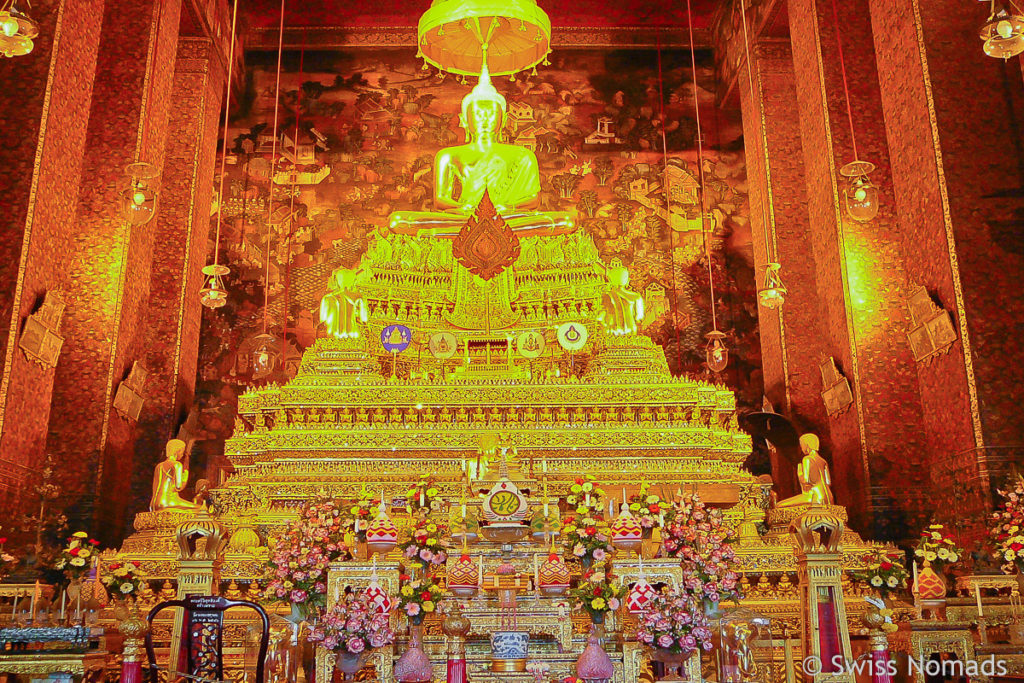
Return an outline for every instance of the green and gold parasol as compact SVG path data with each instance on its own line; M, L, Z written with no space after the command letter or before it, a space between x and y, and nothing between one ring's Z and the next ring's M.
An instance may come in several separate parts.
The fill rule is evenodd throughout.
M418 29L419 55L428 63L442 70L457 74L475 76L481 74L485 58L490 73L496 75L509 75L531 68L544 61L550 50L551 26L548 16L533 0L433 0L431 6L420 18Z

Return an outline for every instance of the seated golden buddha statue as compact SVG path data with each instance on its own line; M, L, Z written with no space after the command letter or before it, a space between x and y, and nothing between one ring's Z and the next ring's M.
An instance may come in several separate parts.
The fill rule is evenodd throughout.
M527 148L500 142L500 133L504 125L507 108L506 99L493 87L485 67L478 83L462 101L460 121L468 136L467 144L442 149L436 154L434 176L435 204L441 211L400 211L392 213L384 231L410 235L454 238L472 214L486 191L498 212L510 227L522 236L547 236L568 233L574 229L573 219L568 212L541 212L528 210L536 205L540 186L538 163L535 154Z
M602 310L599 314L598 319L612 334L623 335L636 333L640 322L644 316L644 305L643 298L637 293L626 288L629 281L629 274L627 268L620 266L613 266L606 269L606 274L609 280L610 288L602 297Z
M163 510L184 511L197 511L205 509L205 505L182 499L180 493L186 486L189 472L181 461L186 449L186 443L179 439L172 439L166 444L165 451L166 459L157 465L154 474L150 507L150 512L158 512Z
M819 455L820 441L816 435L808 433L801 436L799 440L801 450L805 456L798 468L797 474L802 493L778 502L775 507L791 507L809 505L834 505L834 499L831 489L831 480L827 461Z
M342 339L359 337L359 326L367 322L368 312L365 300L355 287L366 271L362 269L337 268L330 278L327 294L321 299L320 318L323 322L329 335Z

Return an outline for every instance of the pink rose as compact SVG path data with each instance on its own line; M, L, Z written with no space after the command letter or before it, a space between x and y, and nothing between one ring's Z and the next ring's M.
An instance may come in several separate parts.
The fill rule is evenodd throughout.
M362 638L356 637L351 637L346 642L346 647L349 652L355 654L363 652L366 647L366 643Z
M660 636L657 640L658 646L664 648L668 648L672 646L674 641L672 637L666 634Z

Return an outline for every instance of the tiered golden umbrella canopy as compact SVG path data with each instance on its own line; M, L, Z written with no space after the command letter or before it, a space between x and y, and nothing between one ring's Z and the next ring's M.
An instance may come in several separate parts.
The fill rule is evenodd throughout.
M431 7L421 16L418 27L418 43L420 54L428 64L455 74L474 76L481 74L485 58L491 75L508 75L532 68L543 61L550 50L551 26L549 16L532 0L433 0Z

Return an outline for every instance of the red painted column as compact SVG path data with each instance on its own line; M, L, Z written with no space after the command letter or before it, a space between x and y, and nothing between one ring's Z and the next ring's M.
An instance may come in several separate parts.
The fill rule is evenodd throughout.
M947 354L917 365L935 500L943 519L960 525L975 521L966 536L982 534L980 520L992 504L991 488L998 486L1012 464L1024 464L1024 422L1019 418L1024 390L1024 365L1019 361L1021 326L1024 316L1024 145L1024 89L1019 58L1005 62L985 55L977 33L989 10L986 3L961 3L950 0L869 0L885 124L892 161L894 201L902 218L899 231L892 236L905 252L909 279L926 287L934 300L951 314L959 338Z
M144 362L150 373L147 385L148 401L140 423L140 436L136 443L133 501L135 509L143 509L149 500L152 469L162 456L164 443L174 436L192 402L196 381L201 311L198 294L203 284L202 268L207 260L208 237L220 118L225 86L226 66L209 38L181 38L178 47L169 117L169 131L164 166L161 210L154 220L153 254L145 328L149 337Z
M117 537L128 495L136 425L119 416L112 407L115 388L126 376L134 360L146 361L145 311L148 298L155 220L143 226L129 227L119 211L117 194L124 186L124 169L128 164L143 160L162 170L178 35L180 0L121 0L105 12L77 213L67 244L71 259L64 330L66 345L56 373L47 447L61 462L59 473L72 521L80 525L93 525L97 499L105 502L103 525L94 526L106 542Z
M45 457L45 443L54 371L29 361L17 345L26 317L37 309L45 293L62 285L68 263L68 236L74 219L103 8L104 0L62 0L37 5L30 14L38 22L40 34L30 55L0 59L0 82L5 83L0 112L6 134L0 149L0 185L3 189L3 209L0 213L0 520L14 515L32 484L38 482Z
M820 437L824 454L835 459L837 449L831 438L829 421L820 395L821 385L818 363L824 352L826 332L822 324L822 305L818 297L816 262L809 246L811 231L792 55L788 40L762 40L750 51L753 62L753 99L745 59L735 85L742 106L756 273L761 287L768 256L782 265L782 279L788 291L783 307L774 312L760 305L758 310L766 393L777 411L788 416L799 432L814 432ZM796 493L793 463L781 463L773 473L778 485L791 480L789 488L777 486L781 496ZM856 506L842 488L837 492L843 505Z
M817 268L817 284L827 336L823 344L851 384L855 404L829 421L833 445L833 479L843 499L870 503L874 537L897 538L910 536L927 521L932 505L928 489L927 448L917 370L905 337L910 322L904 301L912 286L896 236L903 224L897 218L867 0L790 0L788 7L792 49L805 162L812 248ZM875 219L864 223L851 220L842 203L839 167L855 158L844 98L844 83L832 7L837 9L848 78L854 127L860 157L877 165L872 178L881 191L881 210ZM863 510L854 508L855 517L863 519Z

